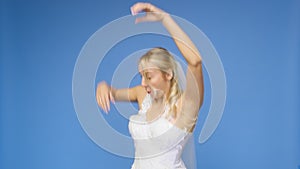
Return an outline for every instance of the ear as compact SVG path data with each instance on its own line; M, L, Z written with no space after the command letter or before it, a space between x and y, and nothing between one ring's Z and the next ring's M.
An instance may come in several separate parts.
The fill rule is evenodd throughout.
M173 76L173 71L170 69L169 69L166 74L166 79L168 80L172 80L172 79L174 75Z

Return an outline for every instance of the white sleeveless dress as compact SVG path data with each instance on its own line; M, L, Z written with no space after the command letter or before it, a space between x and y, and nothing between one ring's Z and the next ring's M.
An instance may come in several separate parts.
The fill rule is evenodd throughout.
M150 108L151 104L151 97L148 93L143 101L142 106L137 115L131 115L128 127L131 135L134 140L135 152L135 157L134 162L131 167L131 169L187 169L181 157L184 148L188 140L192 134L173 125L166 117L169 108L167 107L162 115L158 118L151 122L146 122L146 111Z

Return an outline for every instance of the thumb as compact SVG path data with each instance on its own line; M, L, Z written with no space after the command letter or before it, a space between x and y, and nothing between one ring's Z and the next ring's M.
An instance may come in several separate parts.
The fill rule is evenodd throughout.
M113 101L111 102L115 104L115 100L111 91L110 91L109 95L110 99L110 101Z

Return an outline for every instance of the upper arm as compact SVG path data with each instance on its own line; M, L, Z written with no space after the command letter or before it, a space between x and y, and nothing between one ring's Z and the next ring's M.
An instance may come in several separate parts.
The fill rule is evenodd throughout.
M197 108L198 111L203 102L204 90L203 77L202 68L202 64L200 61L200 63L193 65L188 65L188 68L186 74L186 88L183 94L184 99L183 100L187 103L185 104L189 103L192 106L196 108Z
M201 106L203 102L204 89L203 82L202 67L200 62L199 64L195 65L188 65L188 67L186 75L186 88L181 98L181 106L179 116L177 122L177 126L181 128L185 128L189 131L193 130L198 117L198 113Z

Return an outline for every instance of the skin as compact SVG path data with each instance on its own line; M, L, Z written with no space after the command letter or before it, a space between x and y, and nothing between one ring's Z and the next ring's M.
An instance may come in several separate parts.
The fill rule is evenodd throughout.
M188 68L186 74L186 87L181 97L177 106L177 109L179 113L176 119L172 123L180 128L188 128L191 133L194 127L186 126L186 117L191 118L197 118L199 110L202 105L204 92L202 68L202 58L199 52L191 40L187 35L177 24L168 13L149 3L136 3L131 8L132 15L135 15L141 12L145 12L146 15L136 18L135 23L146 22L160 22L166 29L172 37L175 43L188 65ZM156 119L163 110L166 100L164 99L168 96L170 89L170 81L172 78L172 74L161 71L150 65L143 69L139 69L142 79L141 85L132 88L116 89L110 86L105 81L98 83L96 94L97 104L107 113L110 109L110 102L123 101L138 102L139 107L148 92L154 99L154 101L146 114L146 120L149 121ZM155 95L154 96L156 90L162 91Z
M166 97L169 93L171 85L170 81L172 77L173 76L169 74L161 71L157 68L154 68L150 66L142 70L140 68L140 72L142 79L141 85L151 97L152 99L152 105L148 111L146 115L146 119L148 122L153 121L163 112L165 105L166 101Z
M170 81L172 77L170 74L163 72L157 68L149 66L145 67L147 68L141 69L140 67L139 71L142 79L141 84L145 89L147 93L151 95L155 102L156 101L157 103L158 99L162 99L169 94L171 83Z

